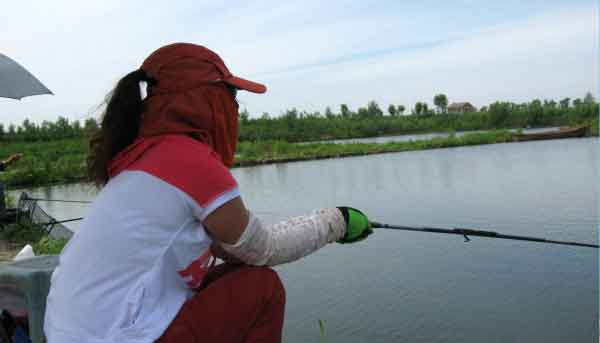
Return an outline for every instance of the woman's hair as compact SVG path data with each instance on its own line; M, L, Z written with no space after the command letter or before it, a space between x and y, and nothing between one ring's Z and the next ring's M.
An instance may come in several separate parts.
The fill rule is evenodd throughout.
M151 87L156 82L149 78L141 68L124 76L117 84L113 91L109 93L106 99L106 108L103 114L99 130L92 135L89 144L89 154L87 160L87 169L88 179L100 187L106 184L109 180L108 167L112 159L120 152L136 140L138 136L143 108L139 85L140 81L147 81ZM236 102L237 88L226 84L228 90L231 94L234 102Z
M88 178L98 186L103 186L109 181L108 166L113 157L133 142L137 138L143 106L139 85L140 81L150 81L142 69L138 69L124 76L117 84L113 91L109 93L106 99L106 108L102 118L99 130L92 135L89 144L89 154L87 160L87 166Z

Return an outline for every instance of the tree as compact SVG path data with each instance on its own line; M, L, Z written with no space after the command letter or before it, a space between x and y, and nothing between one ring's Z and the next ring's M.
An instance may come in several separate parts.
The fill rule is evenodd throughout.
M582 105L583 103L583 101L579 98L573 100L573 105L574 107L578 107Z
M535 126L540 124L543 116L543 110L542 103L540 100L536 99L529 104L528 109L528 113L527 124L530 126Z
M448 104L448 100L446 95L444 94L439 94L434 97L434 103L436 107L437 107L439 112L444 113L446 112L446 109Z
M98 130L99 126L95 118L87 118L84 122L84 130L88 135L93 133Z
M591 92L587 92L584 98L583 102L586 104L591 105L596 103L595 99Z
M420 115L423 109L423 104L421 102L417 102L414 109L416 114L419 115Z
M500 127L505 123L508 118L510 114L510 104L505 102L495 102L489 106L489 117L490 125L495 128Z
M71 136L70 135L71 128L68 119L65 117L59 116L59 117L56 122L56 127L57 133L56 131L55 137L63 138Z
M239 114L241 122L243 123L247 123L249 120L249 113L247 109L245 107Z
M369 116L369 113L367 109L368 108L360 107L357 112L357 115L361 118L365 118Z
M347 118L350 117L350 111L347 105L345 104L341 104L340 109L341 115L343 118Z
M561 109L565 109L569 108L570 101L571 99L567 97L567 98L562 99L560 102L560 107Z
M391 103L388 107L388 113L392 116L396 116L397 112L397 111L396 107L392 104Z
M379 116L383 116L383 112L380 108L378 104L373 100L370 100L367 106L367 111L369 116L377 117Z
M75 135L80 135L81 131L81 124L79 120L75 120L74 123L73 121L71 126L74 134Z
M289 120L293 120L298 119L299 115L298 111L294 106L294 108L286 110L285 115L284 113L283 118Z
M406 109L405 106L401 105L398 105L397 108L397 112L400 116L401 115L405 112Z
M326 118L331 119L335 116L334 115L330 107L328 105L325 110L325 116Z
M555 108L557 104L554 100L550 99L552 100L544 100L544 107L549 108Z
M423 103L422 106L422 110L423 114L428 114L429 112L428 105L427 103Z

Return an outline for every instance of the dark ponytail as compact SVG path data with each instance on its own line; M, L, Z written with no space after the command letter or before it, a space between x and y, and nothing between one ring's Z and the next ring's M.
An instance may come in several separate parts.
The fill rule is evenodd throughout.
M88 178L98 186L102 186L109 181L108 166L112 158L135 140L138 133L143 105L139 87L140 81L149 81L143 69L138 69L124 76L117 84L113 91L107 96L105 109L99 129L91 138L89 144L89 154L87 161Z

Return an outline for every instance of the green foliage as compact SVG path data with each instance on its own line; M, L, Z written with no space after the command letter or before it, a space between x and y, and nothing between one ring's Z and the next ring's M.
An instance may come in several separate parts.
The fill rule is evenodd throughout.
M240 112L240 141L280 140L294 142L349 138L368 137L380 135L405 134L453 130L486 130L496 128L510 128L577 125L591 120L598 116L598 109L593 96L589 93L582 99L576 99L570 107L571 99L565 98L558 103L553 100L535 100L529 103L519 104L507 102L496 102L488 106L483 106L480 112L459 114L455 113L450 114L446 113L447 95L439 94L434 97L434 102L440 113L435 116L426 103L416 102L413 115L404 115L406 108L402 105L388 105L386 116L376 101L371 101L365 106L353 111L345 104L340 105L340 112L336 113L329 107L325 109L324 113L300 111L294 108L277 117L264 113L260 118L252 119L249 112L245 109ZM77 121L72 122L60 116L55 122L44 121L39 125L26 119L19 127L9 124L7 132L4 125L0 125L0 141L12 143L23 142L60 142L76 141L80 143L79 150L84 153L88 143L82 143L84 138L88 137L98 129L98 122L92 118L86 119L82 125ZM18 176L28 182L36 179L40 171L54 169L58 164L64 168L80 172L83 165L76 166L52 161L46 167L38 165L29 169L31 173Z
M485 108L481 112L467 113L441 113L434 116L421 101L415 105L415 115L403 115L404 106L388 106L388 112L396 115L381 115L375 102L370 106L359 108L357 112L351 111L347 105L341 105L340 113L326 112L326 118L315 113L299 112L295 109L287 112L283 117L250 119L240 125L239 141L271 141L304 142L308 141L379 136L380 135L408 134L454 130L458 131L483 130L498 128L510 128L556 126L572 126L587 122L597 116L598 110L594 106L582 104L578 107L560 108L552 101L541 102L537 100L529 104L517 104L505 102L496 102Z
M239 144L235 162L236 166L244 166L270 163L316 159L394 152L454 147L459 146L511 142L513 137L512 133L506 130L498 130L489 132L471 133L461 136L451 135L447 137L438 137L428 140L380 143L354 143L346 144L324 143L297 144L279 141L243 142Z
M320 319L318 321L320 334L320 338L321 342L325 342L327 341L326 339L325 328L324 321Z
M12 223L4 225L0 229L0 240L2 240L19 243L36 242L43 238L46 234L39 225L35 225L26 223Z
M589 102L594 98L586 95L585 100L575 101L574 106L570 106L570 99L566 98L557 103L553 100L535 100L529 103L518 104L506 102L496 102L478 112L468 113L434 113L429 111L427 104L420 102L415 105L415 114L403 115L406 107L390 105L387 112L393 115L385 115L377 103L372 101L355 112L345 104L340 105L340 114L327 107L324 113L300 111L294 108L277 117L272 117L266 112L260 118L252 119L245 109L240 114L240 124L238 154L240 164L261 163L266 160L319 158L325 156L410 150L411 149L463 145L472 143L460 137L451 136L447 142L415 143L411 145L394 146L380 145L371 147L346 145L305 145L301 147L290 143L352 138L445 131L449 132L531 127L562 126L577 126L595 121L596 125L591 131L597 133L598 105ZM7 132L0 124L0 160L15 153L23 153L23 158L0 175L0 179L9 186L27 186L80 181L84 180L86 169L85 159L88 151L87 137L99 128L95 119L87 119L82 126L76 121L71 123L65 118L59 118L55 123L44 122L39 126L25 119L20 127L9 124ZM437 106L444 104L438 101Z
M583 102L588 105L594 105L596 102L595 98L592 94L591 92L587 92L584 98Z
M383 116L383 112L380 108L378 104L374 101L370 101L368 104L367 108L367 112L368 116L373 117L379 117Z
M415 114L419 115L420 114L422 113L423 109L423 103L419 102L418 101L415 105Z
M591 122L590 131L590 135L594 136L598 136L599 134L599 122L598 117Z
M345 104L341 104L340 109L340 113L342 118L349 118L351 114L351 113L348 106Z
M33 244L33 250L36 255L47 254L52 255L56 255L60 254L65 245L68 243L68 240L64 238L56 239L49 236L43 236L40 240Z
M9 168L4 172L0 174L0 179L6 184L10 186L23 186L80 181L84 178L86 169L85 160L87 153L87 143L84 138L79 138L45 142L13 142L0 144L0 158L16 153L23 153L23 158Z
M541 122L543 117L543 109L541 101L536 99L529 104L528 108L528 112L527 125L531 127L539 126Z
M91 134L98 129L98 124L94 118L86 119L83 128L79 121L70 122L66 117L59 117L55 122L44 121L39 125L30 121L29 119L25 119L18 128L14 124L10 124L7 133L4 129L4 125L0 125L0 141L19 142L51 141L72 138L80 138Z
M415 112L416 114L420 114L423 113L423 103L419 101L415 105Z
M446 95L444 94L439 94L434 97L434 104L437 108L438 107L439 112L445 113L448 104L448 100Z
M391 116L395 116L397 115L397 111L396 107L392 104L391 103L388 107L388 112Z
M68 241L69 240L63 238L57 239L51 237L38 225L27 223L11 223L3 226L0 230L0 240L8 241L20 245L24 245L28 243L32 244L35 254L59 254Z
M511 104L505 102L501 103L502 102L497 102L490 105L489 110L489 123L491 127L498 128L504 126L510 114L511 110Z

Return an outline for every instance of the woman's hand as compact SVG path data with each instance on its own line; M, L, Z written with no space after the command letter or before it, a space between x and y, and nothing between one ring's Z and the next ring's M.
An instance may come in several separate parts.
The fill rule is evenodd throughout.
M360 211L356 209L349 207L338 207L343 216L346 223L346 234L341 239L336 242L341 243L352 243L363 240L368 236L373 233L370 222L366 215Z

